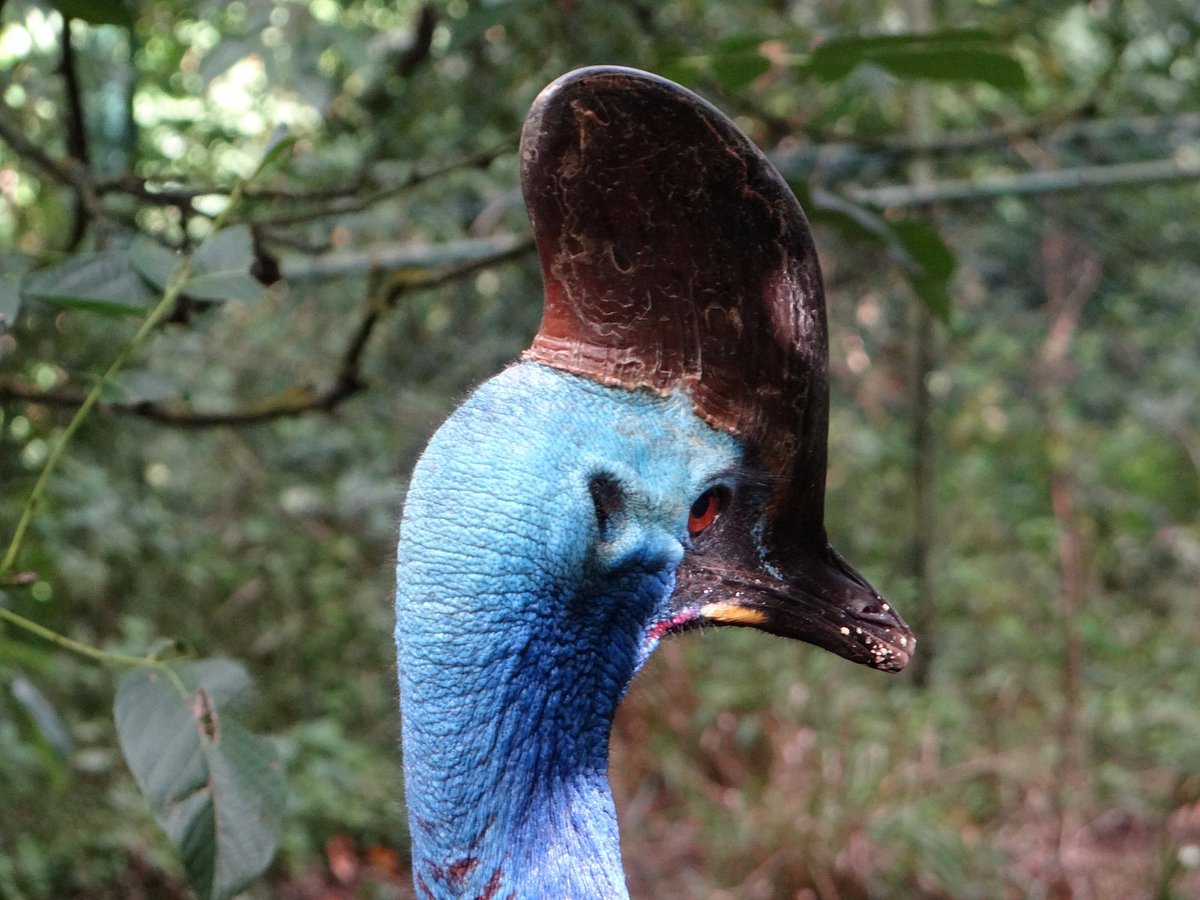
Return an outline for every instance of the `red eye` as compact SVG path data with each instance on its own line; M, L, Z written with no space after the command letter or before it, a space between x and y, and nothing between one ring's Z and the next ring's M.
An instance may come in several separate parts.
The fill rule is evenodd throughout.
M690 510L688 525L688 531L693 536L700 534L714 522L720 513L723 506L723 494L719 488L712 488L702 494L693 504Z

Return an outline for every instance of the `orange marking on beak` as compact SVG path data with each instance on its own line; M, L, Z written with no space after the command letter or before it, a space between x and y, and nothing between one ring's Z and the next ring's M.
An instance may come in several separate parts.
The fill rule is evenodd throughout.
M711 603L704 606L699 610L702 616L716 622L733 625L760 625L766 620L766 614L758 610L730 603Z

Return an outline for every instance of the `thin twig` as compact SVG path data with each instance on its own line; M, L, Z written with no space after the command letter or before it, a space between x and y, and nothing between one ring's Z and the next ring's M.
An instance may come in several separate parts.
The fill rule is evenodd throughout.
M316 203L316 208L254 218L254 225L276 228L308 222L324 218L361 212L382 201L393 198L426 183L461 170L485 166L501 154L515 148L516 136L512 135L495 144L429 170L414 173L395 184L372 188L366 193L359 195L368 185L363 178L346 187L318 188L302 191L261 188L245 191L244 197L247 202L262 203L287 203L292 206ZM96 194L124 193L158 206L189 207L197 197L225 195L229 189L211 185L190 186L156 185L150 180L126 173L95 184Z
M104 385L122 369L129 358L173 307L191 271L191 259L184 259L175 273L158 303L142 323L135 335L121 350L82 401L54 447L30 493L3 559L0 563L0 578L13 569L22 546L25 534L53 474L64 455L71 438L99 400Z
M225 196L229 191L228 186L202 185L187 187L165 182L161 183L126 172L121 174L98 180L95 185L96 193L101 196L113 193L124 193L153 204L163 206L174 206L207 196ZM262 188L245 191L244 196L247 200L264 201L314 202L334 200L352 196L363 189L364 182L359 180L346 185L327 188L314 188L303 191L292 191Z
M530 238L522 235L502 234L485 238L468 238L423 245L411 241L376 244L361 249L320 256L287 254L281 257L280 266L284 279L291 283L366 274L375 271L392 271L402 269L439 269L449 266L448 272L459 272L462 265L489 264L506 260L513 253L522 253L531 246Z
M311 388L302 386L284 392L274 399L226 411L212 411L198 410L181 403L168 402L102 403L95 406L97 412L131 414L161 424L184 428L254 425L318 410L331 410L349 395L334 396L332 392L314 393ZM0 385L0 398L17 400L54 407L74 408L84 401L85 395L78 391L58 389L43 391L23 382L14 381Z
M347 215L365 211L379 202L393 198L428 182L465 169L485 167L500 155L515 148L517 136L513 134L489 147L448 163L423 172L416 172L396 184L378 189L363 196L332 203L325 207L282 215L277 214L261 220L255 220L257 224L271 225L275 227L299 224L333 216Z
M92 219L105 217L105 212L98 199L89 173L77 161L70 159L63 161L56 160L27 138L16 124L8 120L0 110L0 136L17 155L28 160L55 180L72 189Z
M465 262L449 270L422 280L397 282L388 293L387 299L389 306L393 306L402 294L413 290L436 288L474 273L483 269L521 257L533 249L534 243L532 238L527 237L518 240L490 255Z
M56 160L27 138L20 127L6 117L0 107L0 136L12 149L17 155L27 159L54 179L69 186L74 186L75 179L70 166Z
M94 660L128 666L153 668L162 672L172 684L181 697L187 698L190 694L179 676L169 664L153 655L136 656L101 649L68 637L8 609L0 605L0 619L14 626L54 644L59 647Z

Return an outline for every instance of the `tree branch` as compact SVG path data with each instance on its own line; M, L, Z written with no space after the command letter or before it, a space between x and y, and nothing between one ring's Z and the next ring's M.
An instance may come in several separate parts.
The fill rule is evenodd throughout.
M186 187L163 183L157 185L153 179L141 178L129 172L99 180L94 184L97 195L124 193L146 202L161 206L177 206L190 203L198 197L227 195L230 188L212 185ZM265 188L248 191L245 196L248 200L265 201L317 202L335 200L351 196L363 189L363 181L359 180L352 184L328 188L316 188L303 191L274 190Z
M281 273L286 281L299 282L366 274L374 271L404 269L433 269L452 265L454 273L461 271L460 266L487 265L503 261L532 247L529 236L503 234L487 238L471 238L426 245L403 242L377 244L360 251L349 251L315 257L307 254L285 255L280 260Z
M867 144L835 138L784 152L773 152L768 156L786 178L806 178L814 171L853 168L856 160L873 161L889 156L898 160L913 155L943 157L1012 144L1022 138L1036 139L1040 144L1053 146L1075 141L1106 143L1128 138L1144 141L1157 136L1177 148L1194 142L1200 134L1200 114L1189 113L1176 115L1153 115L1060 122L1044 128L1005 126L989 129L948 131L922 144L912 140L883 141Z
M913 502L909 550L910 574L916 587L915 607L912 614L913 628L924 646L913 661L913 680L918 687L928 688L937 646L937 581L934 557L937 530L936 475L935 457L937 442L933 419L934 406L929 383L935 364L936 349L932 314L925 303L914 304L913 349L910 374L910 430L911 452L909 471ZM906 134L914 146L929 145L935 133L934 112L930 85L919 81L911 86L908 96L908 120ZM930 0L908 0L906 7L911 30L916 33L928 33L934 29L933 9ZM918 188L932 181L932 166L929 154L919 152L910 158L907 172Z
M365 177L351 185L302 191L261 188L245 191L245 201L256 203L288 203L292 210L279 214L248 217L254 226L276 228L361 212L380 202L393 198L424 184L462 170L486 166L500 155L513 149L517 143L515 133L492 145L427 170L415 172L395 184L380 187L370 185ZM109 217L98 198L114 193L125 194L153 205L178 208L187 213L194 212L193 201L200 196L228 196L231 188L212 185L189 186L162 184L128 173L96 180L78 158L56 159L27 138L18 124L7 119L0 110L0 137L19 156L27 160L51 178L75 191L83 208L91 219ZM315 208L295 209L297 205L318 204Z
M88 173L90 158L81 91L75 61L75 53L72 41L72 19L65 13L62 17L60 71L62 75L66 100L66 147L68 155L75 161L82 172ZM67 249L72 250L78 247L86 231L89 218L89 211L82 197L77 197Z
M426 2L419 9L410 44L396 61L395 68L396 74L405 78L409 77L429 58L436 27L438 22L437 4Z
M328 206L312 210L304 210L285 215L277 215L257 220L253 223L276 227L303 223L333 216L347 215L365 211L375 204L399 195L427 182L464 169L485 167L500 155L515 148L518 136L514 134L491 146L424 172L415 172L396 184L381 188L360 197L347 198L342 202L332 202ZM258 195L251 195L251 199L258 199ZM289 199L295 195L283 194Z
M310 385L297 385L270 399L227 410L199 410L178 402L97 403L96 409L103 412L133 415L161 424L186 429L198 429L222 426L251 426L315 412L332 413L346 401L369 387L361 375L362 362L371 338L380 323L405 293L439 287L470 275L482 269L518 258L534 246L530 238L518 238L504 242L492 242L497 248L491 254L468 260L450 268L415 280L394 277L384 280L380 290L372 292L363 315L354 328L341 355L339 365L328 388L318 392ZM66 389L43 390L20 380L0 382L0 400L13 400L65 408L77 408L87 397L83 392Z
M1059 170L1026 172L977 180L948 180L919 185L895 185L872 188L854 188L846 191L852 201L878 209L895 209L921 207L940 203L977 201L1012 195L1038 195L1072 192L1097 188L1116 188L1147 184L1200 179L1200 157L1180 153L1177 158L1108 165L1079 167Z
M27 159L54 179L69 186L74 186L75 179L70 166L56 160L27 138L17 124L8 120L0 107L0 136L12 149L17 155Z
M229 410L199 410L177 402L98 403L95 408L100 413L130 414L161 424L188 429L197 429L227 425L232 426L254 425L318 410L330 412L358 390L329 390L318 393L308 386L298 386L269 400ZM19 380L0 384L0 399L10 399L60 408L75 408L84 400L84 393L75 390L57 389L44 391Z
M75 51L72 41L71 18L64 16L61 41L62 53L60 67L65 89L67 113L66 132L66 148L69 156L85 166L90 165L90 156L81 91L75 59Z
M84 207L92 218L103 217L105 213L99 202L90 174L74 158L63 161L56 160L27 138L18 125L11 121L0 110L0 136L18 156L28 160L55 180L73 190Z

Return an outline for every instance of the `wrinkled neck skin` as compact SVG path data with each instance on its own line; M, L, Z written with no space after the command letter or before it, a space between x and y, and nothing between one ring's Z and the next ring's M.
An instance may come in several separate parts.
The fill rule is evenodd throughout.
M608 742L615 708L673 614L666 605L684 548L688 505L713 477L738 463L735 441L697 420L685 399L610 388L533 363L522 363L483 384L435 435L413 473L401 528L397 573L397 637L406 785L418 897L626 897L615 812L607 777ZM623 494L620 509L598 516L594 484L598 474L615 480Z

